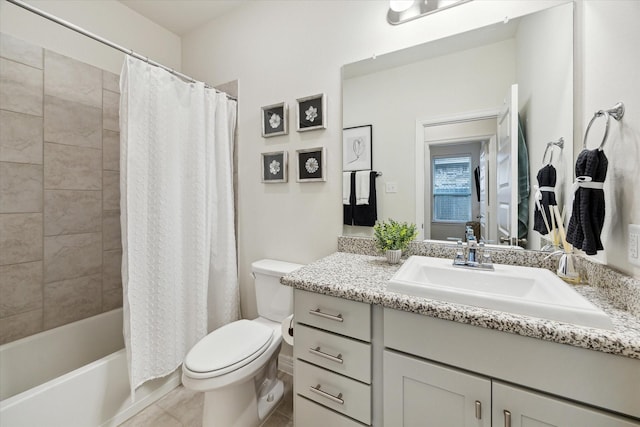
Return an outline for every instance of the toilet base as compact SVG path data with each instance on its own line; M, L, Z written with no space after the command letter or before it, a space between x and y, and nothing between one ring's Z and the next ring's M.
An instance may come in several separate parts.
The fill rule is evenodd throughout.
M242 383L216 390L205 392L203 414L203 427L258 427L281 400L284 393L284 386L281 380L275 381L269 391L259 398L257 398L254 379Z

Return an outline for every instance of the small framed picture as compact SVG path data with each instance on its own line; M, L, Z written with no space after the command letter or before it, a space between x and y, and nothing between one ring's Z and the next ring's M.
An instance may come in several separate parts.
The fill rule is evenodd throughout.
M261 108L262 112L262 137L270 137L288 134L288 107L286 102L266 106Z
M343 128L343 171L372 170L372 125Z
M325 168L326 170L326 164L325 147L316 147L318 148L303 149L297 150L297 162L298 166L297 177L297 182L303 182L326 181Z
M277 152L261 153L262 163L261 169L262 177L261 181L264 183L282 183L288 181L288 155L287 151L279 151Z
M326 128L326 98L324 94L319 94L311 96L297 99L297 131L300 132Z

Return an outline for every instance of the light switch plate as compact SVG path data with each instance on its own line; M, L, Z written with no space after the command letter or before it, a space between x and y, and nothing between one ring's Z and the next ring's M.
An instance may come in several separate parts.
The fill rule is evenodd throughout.
M397 184L396 182L386 182L386 189L385 187L386 193L397 193L398 189Z
M640 225L634 224L630 224L628 234L629 232L628 241L628 258L629 262L635 265L640 266Z

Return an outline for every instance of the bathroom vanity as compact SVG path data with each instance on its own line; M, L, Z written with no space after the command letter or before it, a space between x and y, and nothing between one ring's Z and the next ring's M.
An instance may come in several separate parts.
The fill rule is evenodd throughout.
M576 290L606 312L613 322L614 330L598 329L391 292L386 286L399 267L387 264L383 257L337 252L284 277L281 282L294 287L295 334L294 353L294 414L296 426L386 426L441 425L494 426L640 426L640 319L610 301L595 286L579 285Z

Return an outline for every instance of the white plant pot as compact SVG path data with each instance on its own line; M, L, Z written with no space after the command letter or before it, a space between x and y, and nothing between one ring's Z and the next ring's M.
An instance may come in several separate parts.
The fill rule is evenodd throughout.
M392 264L396 264L400 262L400 259L402 254L402 250L387 250L385 253L388 263Z

